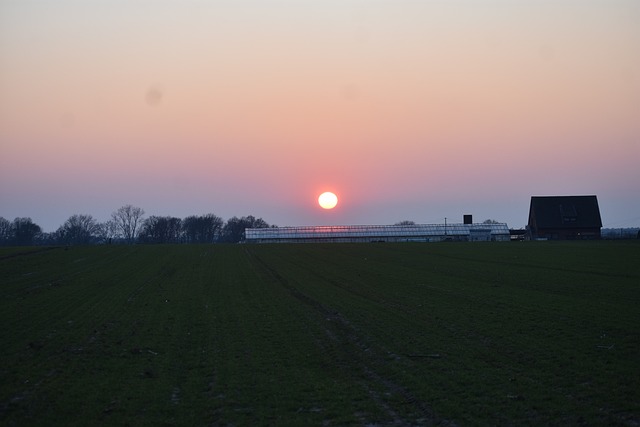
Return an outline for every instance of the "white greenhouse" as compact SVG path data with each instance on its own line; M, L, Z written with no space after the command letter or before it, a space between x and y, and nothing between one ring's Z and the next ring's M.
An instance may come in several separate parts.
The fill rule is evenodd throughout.
M261 228L245 228L245 243L277 243L346 242L422 242L457 241L510 241L510 233L506 223L492 224L437 224L393 225L355 225L333 226L304 226Z

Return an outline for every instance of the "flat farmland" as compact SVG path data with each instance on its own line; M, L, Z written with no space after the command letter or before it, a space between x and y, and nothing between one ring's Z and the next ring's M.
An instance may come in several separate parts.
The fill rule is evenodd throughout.
M488 243L96 246L63 248L0 248L0 424L8 426L163 425L361 425L365 426L466 425L639 425L640 417L640 241Z

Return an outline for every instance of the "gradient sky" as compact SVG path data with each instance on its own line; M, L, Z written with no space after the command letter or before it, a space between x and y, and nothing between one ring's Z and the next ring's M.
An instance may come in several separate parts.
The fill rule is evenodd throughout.
M476 221L495 219L517 229L526 225L531 195L598 195L604 227L640 226L640 1L636 0L286 0L134 1L0 0L0 217L29 216L46 231L53 231L74 213L88 213L102 221L124 203L142 207L148 215L184 216L211 212L225 219L252 214L276 225L389 224L404 220L426 223L461 222L463 214L473 214ZM337 208L326 212L316 205L319 193L332 190L341 199Z

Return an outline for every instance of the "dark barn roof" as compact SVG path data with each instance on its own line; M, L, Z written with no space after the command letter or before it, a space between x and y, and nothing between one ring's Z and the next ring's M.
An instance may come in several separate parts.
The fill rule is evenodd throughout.
M587 196L535 196L531 197L530 211L529 216L529 225L538 229L597 228L602 228L602 223L597 198L594 194Z

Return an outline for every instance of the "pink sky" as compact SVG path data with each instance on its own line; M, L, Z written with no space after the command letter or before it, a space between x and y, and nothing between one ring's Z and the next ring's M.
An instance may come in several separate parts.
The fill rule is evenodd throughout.
M149 214L183 216L213 212L224 219L251 214L278 225L353 224L388 224L407 219L421 223L460 222L463 214L473 214L475 220L496 219L518 229L526 224L531 195L597 194L605 227L640 226L640 2L634 0L407 1L403 0L70 1L0 0L0 217L29 216L47 231L53 231L74 213L88 213L103 221L124 203L142 207ZM332 190L341 199L337 208L327 212L316 206L319 193Z

